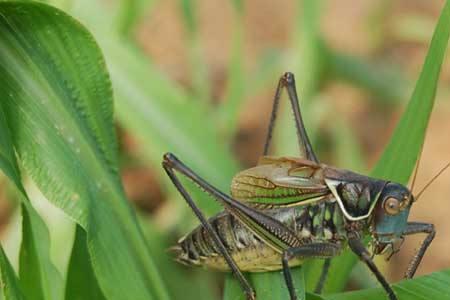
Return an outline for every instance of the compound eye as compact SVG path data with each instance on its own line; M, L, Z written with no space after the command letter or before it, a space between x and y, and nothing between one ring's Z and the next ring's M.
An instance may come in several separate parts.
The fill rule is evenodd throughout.
M384 203L384 210L390 215L394 215L399 213L400 209L400 201L395 198L391 198L393 197L386 199Z

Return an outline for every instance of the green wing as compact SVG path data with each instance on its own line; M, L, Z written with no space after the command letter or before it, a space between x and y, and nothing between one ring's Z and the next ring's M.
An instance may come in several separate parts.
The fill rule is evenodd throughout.
M231 187L231 193L233 198L259 208L277 208L304 205L324 199L332 194L324 180L322 166L311 161L295 158L279 157L281 158L267 157L263 157L260 162L256 167L238 173L233 179Z

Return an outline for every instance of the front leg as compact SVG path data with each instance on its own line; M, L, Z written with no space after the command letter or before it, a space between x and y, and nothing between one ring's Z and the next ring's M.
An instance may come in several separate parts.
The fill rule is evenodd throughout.
M387 293L390 300L398 300L392 288L378 269L374 263L370 255L360 238L353 234L349 238L348 242L349 246L354 253L364 262L376 277Z
M420 233L426 233L427 235L421 245L418 252L414 255L409 264L407 270L405 274L405 279L409 279L413 277L425 253L435 236L436 232L433 224L416 222L408 222L406 230L402 233L405 235L410 235Z
M318 258L326 258L327 260L331 257L333 257L338 254L341 249L340 245L329 243L310 243L312 244L307 244L297 247L289 248L284 251L282 255L282 260L283 272L285 279L286 284L290 295L291 300L296 300L297 298L289 265L289 260L300 257L311 258L311 257Z
M217 247L218 251L223 257L230 268L234 276L236 277L248 300L255 300L256 298L254 290L244 276L233 258L227 249L217 231L213 229L211 225L195 203L176 175L175 171L179 172L200 186L205 191L220 201L224 194L211 185L191 170L180 161L171 153L164 154L162 165L174 185L186 201L200 221L202 225L211 237Z

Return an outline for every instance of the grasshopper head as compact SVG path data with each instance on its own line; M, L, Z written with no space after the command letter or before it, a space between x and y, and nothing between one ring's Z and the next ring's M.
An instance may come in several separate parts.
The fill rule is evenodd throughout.
M375 210L372 233L375 240L374 251L375 254L379 254L389 249L394 253L398 251L403 240L403 233L406 227L410 208L414 200L410 191L404 186L400 184L390 182L387 183L382 192Z

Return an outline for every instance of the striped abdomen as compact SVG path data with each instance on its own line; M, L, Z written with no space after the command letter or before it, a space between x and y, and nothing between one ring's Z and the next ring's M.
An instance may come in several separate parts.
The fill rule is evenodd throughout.
M209 220L213 228L218 234L228 251L242 271L257 272L281 269L281 255L261 240L234 217L227 212L222 212ZM322 202L316 205L301 207L267 210L266 213L277 219L293 230L305 245L312 242L325 241L339 243L343 236L343 218L335 203ZM223 271L229 270L228 266L218 250L215 244L203 226L200 225L179 241L178 245L173 248L176 252L176 260L189 265L199 265ZM292 266L301 264L302 260L298 259L290 262Z

